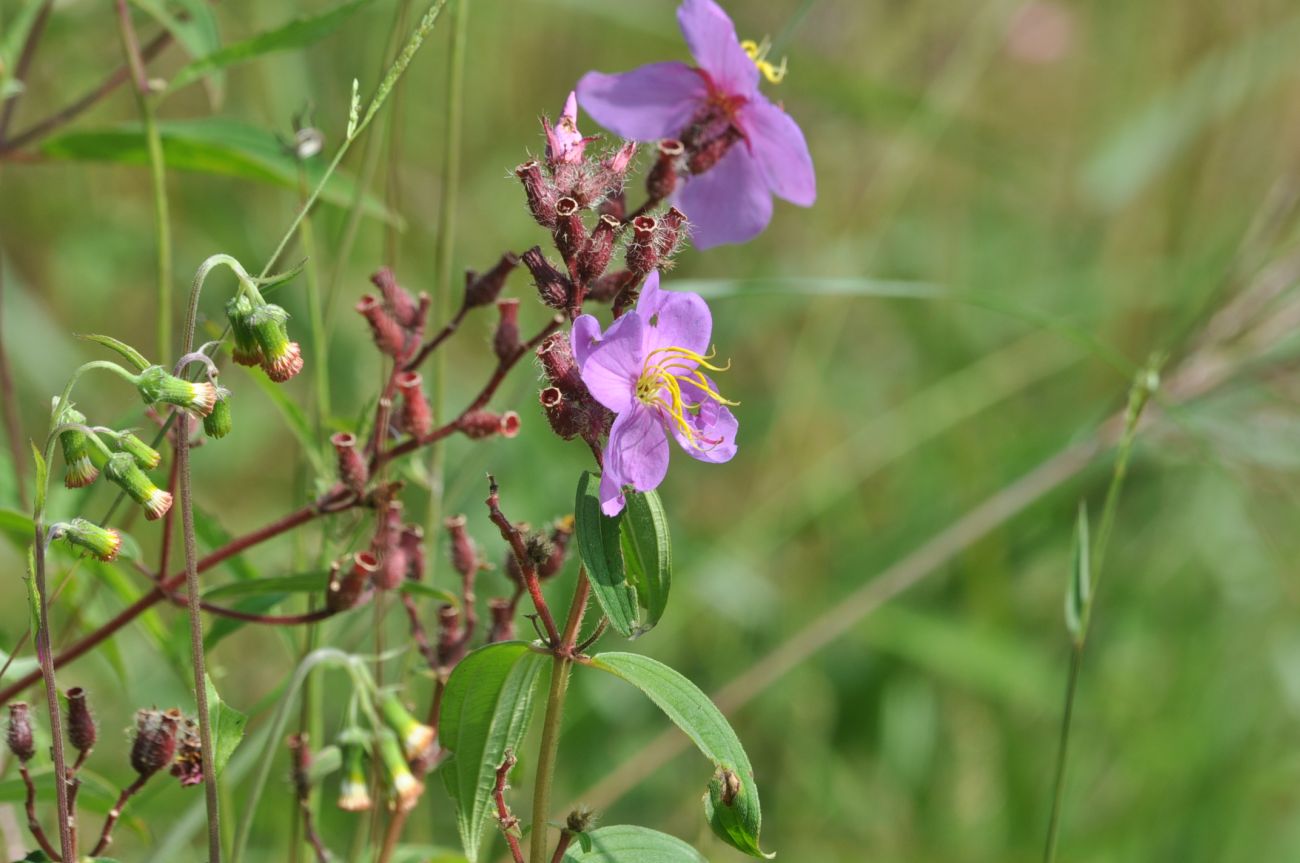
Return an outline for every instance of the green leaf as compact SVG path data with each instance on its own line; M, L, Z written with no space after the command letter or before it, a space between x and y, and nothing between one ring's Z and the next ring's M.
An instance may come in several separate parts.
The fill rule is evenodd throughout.
M587 569L593 593L613 628L625 637L632 638L639 628L639 605L636 589L627 582L621 546L620 517L607 517L602 513L598 494L599 478L585 470L579 481L575 503L575 529L580 557Z
M0 533L12 542L17 549L25 548L32 543L34 536L34 526L30 516L15 509L5 508L0 510Z
M497 767L504 761L506 750L516 750L528 726L536 684L549 657L533 651L524 642L500 642L472 651L455 668L444 691L440 732L441 744L453 754L442 766L443 781L456 806L458 827L465 852L471 862L476 861L487 821L492 811L491 796Z
M433 846L413 845L399 845L394 851L392 858L392 863L468 863L467 858L462 854L446 849Z
M114 351L136 367L137 371L142 371L151 365L141 353L131 346L110 336L97 334L79 334L78 338L98 344Z
M339 28L350 16L370 0L350 0L320 14L299 17L278 28L261 33L249 39L232 44L198 59L182 68L173 78L167 90L175 91L215 71L250 60L262 55L310 46Z
M1065 599L1065 619L1068 632L1075 644L1081 644L1085 636L1090 605L1092 576L1090 561L1090 550L1089 525L1086 505L1080 501L1073 539L1071 578Z
M639 604L643 612L641 625L637 634L644 634L656 625L666 608L670 589L672 564L671 543L666 514L658 494L654 490L644 493L630 493L626 495L626 506L620 522L621 547L626 568L627 579L635 588Z
M48 479L48 466L42 453L35 443L31 441L30 445L34 457L36 487L35 512L42 512L45 508Z
M399 589L403 593L415 596L434 599L460 609L461 599L452 592L423 583L408 580L403 582Z
M716 835L728 844L752 856L771 857L760 848L761 811L758 792L749 760L729 723L707 695L682 675L664 664L644 656L627 653L603 653L592 658L590 665L620 677L642 691L688 736L716 768L704 800L706 814Z
M317 186L327 167L318 159L300 164L274 134L258 127L223 117L210 117L201 119L163 122L158 127L168 168L240 178L298 190L300 169L309 187ZM141 165L149 164L146 141L140 124L128 124L106 129L68 132L47 139L41 146L41 151L47 158ZM344 209L350 205L355 189L355 180L343 172L336 170L322 191L321 200ZM402 219L387 209L380 200L367 193L362 195L362 210L368 215L402 227Z
M214 588L202 594L204 599L213 601L235 597L275 595L281 598L288 594L301 593L323 593L328 585L328 573L307 573L297 575L274 577L231 583Z
M248 716L230 707L222 701L210 677L205 676L205 684L208 701L208 711L213 749L213 768L218 777L243 738L248 721Z
M176 5L183 9L184 15L173 14L162 0L131 0L132 4L151 16L170 33L192 58L204 57L214 53L220 49L220 37L215 15L207 0L177 0ZM210 94L215 101L220 101L223 82L221 75L209 78Z
M656 493L629 493L624 511L615 517L604 516L600 508L599 477L585 471L579 481L575 503L575 523L579 553L588 571L594 595L614 629L627 638L637 638L655 626L666 607L671 579L671 547L667 521L661 501Z
M588 841L569 847L562 859L568 863L707 863L706 859L694 848L676 837L644 827L625 825L598 828L588 833L579 834Z

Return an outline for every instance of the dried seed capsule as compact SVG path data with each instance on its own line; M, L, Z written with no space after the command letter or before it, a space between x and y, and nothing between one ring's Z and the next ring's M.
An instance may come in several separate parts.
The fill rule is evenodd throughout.
M512 640L516 637L513 616L514 607L506 598L494 598L489 601L489 610L491 618L491 627L486 640L490 643Z
M403 527L399 542L399 546L406 560L406 578L413 581L419 581L423 579L426 567L425 563L424 532L418 524L408 524Z
M649 216L639 216L632 220L633 239L627 247L626 262L629 270L639 275L644 275L655 269L658 264L659 256L656 238L657 220Z
M597 222L591 234L590 239L578 261L578 279L583 285L588 285L604 273L612 257L616 237L621 224L619 220L609 215L603 215Z
M396 385L403 398L399 418L399 426L407 433L416 438L429 434L433 427L433 418L431 408L422 387L422 376L417 372L401 372L396 379Z
M329 610L336 613L354 607L360 599L372 577L379 567L379 560L370 552L360 552L355 555L351 564L345 571L336 570L332 572L326 595L326 605Z
M581 208L578 201L571 197L562 197L557 201L556 208L557 221L554 236L557 248L567 263L575 260L587 243L587 232L581 216Z
M661 257L669 257L677 251L684 236L687 225L685 214L675 207L671 207L662 217L659 222L659 234L657 242L657 247Z
M572 289L571 284L567 276L551 264L542 253L540 247L535 246L523 254L522 260L532 275L541 301L549 307L561 310L567 309Z
M552 386L540 390L539 399L549 423L556 434L566 440L570 440L579 435L585 428L584 416L575 408L572 402L565 398L558 387Z
M330 440L336 451L339 477L343 484L356 494L363 493L368 480L368 468L357 447L357 439L353 434L340 432L333 435Z
M506 252L494 267L482 275L471 270L466 272L466 284L464 302L467 309L487 305L495 301L500 294L510 273L517 267L520 261L516 255Z
M617 271L604 274L588 284L586 299L596 302L609 302L615 299L629 281L634 280L635 276L626 269L622 269Z
M371 276L371 281L379 290L397 322L403 327L410 329L416 328L420 322L419 304L411 294L399 285L390 267L383 267Z
M529 209L537 223L546 229L553 229L556 224L556 195L553 187L544 177L541 166L535 159L518 166L515 170L515 174L520 180L524 187Z
M10 716L7 734L7 744L12 754L22 763L29 761L35 754L34 740L30 717L30 709L28 704L24 702L17 702L9 705Z
M78 752L87 753L93 748L97 739L97 726L88 706L86 692L82 687L75 687L67 691L66 696L68 703L67 726L68 738L71 744Z
M451 561L455 570L463 577L468 577L482 569L482 561L475 543L466 530L466 518L463 514L444 519L444 524L449 536Z
M663 139L658 144L658 158L647 176L646 187L648 195L655 201L662 201L672 195L678 184L678 164L685 150L681 141L674 139Z
M498 323L493 336L493 345L494 353L500 361L507 362L514 358L522 348L518 322L519 299L504 299L497 302L499 317Z
M496 435L512 438L518 434L520 427L519 415L513 411L497 414L483 409L466 413L461 419L459 426L463 434L472 439L480 439Z
M177 749L170 771L171 775L179 778L181 787L189 787L203 783L202 753L201 740L196 723L192 720L186 719L177 739Z
M354 308L365 317L371 329L374 341L381 353L399 359L405 356L407 349L407 336L398 322L388 311L379 299L371 295L364 295Z
M141 777L148 777L168 766L174 755L181 718L179 712L173 709L163 713L155 709L142 709L136 713L136 732L130 756L131 765Z

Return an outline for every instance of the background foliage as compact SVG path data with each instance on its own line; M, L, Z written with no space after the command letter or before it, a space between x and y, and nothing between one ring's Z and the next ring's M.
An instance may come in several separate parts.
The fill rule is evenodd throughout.
M719 698L748 751L764 793L764 845L793 860L1007 861L1036 859L1045 827L1068 645L1061 613L1077 501L1099 507L1110 460L1105 452L975 523L962 516L1093 431L1122 404L1132 369L1156 351L1184 361L1211 315L1276 261L1291 261L1299 136L1295 5L1279 0L955 4L949 2L731 2L742 35L776 35L792 69L777 92L806 131L822 182L815 209L779 206L771 229L749 246L684 255L669 284L706 279L743 424L740 455L725 467L678 466L661 491L674 532L676 604L635 647L681 670ZM1296 629L1297 395L1284 305L1268 352L1207 396L1164 412L1139 436L1081 682L1062 842L1066 860L1288 860L1300 855L1295 724L1300 707L1300 630ZM43 427L49 397L91 349L70 334L94 330L153 345L153 228L147 168L70 157L123 158L109 137L49 139L30 162L0 162L4 337L28 434ZM508 170L541 145L537 114L556 111L579 74L683 55L669 2L474 0L470 23L464 144L454 272L539 241ZM313 217L323 292L336 285L330 375L334 414L356 416L379 384L380 366L350 305L382 262L414 289L433 282L447 29L440 28L403 83L400 101L344 166L355 177L374 159L371 211L400 215L401 233L368 216L349 259L337 262L347 190ZM569 702L556 797L599 804L606 823L644 823L688 839L714 860L741 859L710 837L696 798L710 767L696 755L644 758L613 798L591 787L667 727L634 690L602 675L579 674ZM197 118L289 136L292 115L309 102L330 149L343 135L353 76L373 87L397 3L374 0L310 48L268 55L225 72L223 88L190 86L164 103L163 120L178 130ZM195 451L196 484L207 541L253 528L302 501L315 476L282 409L235 369L237 428L231 445ZM447 446L446 505L489 542L482 475L490 467L504 482L512 514L539 523L567 511L584 454L546 434L526 369L497 398L534 428L517 440ZM199 261L218 249L258 266L288 223L298 199L294 173L270 178L169 172L178 293ZM59 677L90 689L107 738L94 766L115 783L129 776L123 734L135 706L187 701L183 613L165 607ZM59 2L14 127L19 130L96 82L121 60L108 3ZM253 740L301 646L301 634L231 629L209 658L224 699L253 717ZM202 795L158 783L130 813L113 852L125 860L159 859L198 832ZM70 640L146 589L136 571L81 563L58 604L55 632ZM226 1L215 12L227 44L331 4ZM225 566L212 583L303 572L317 535L304 533ZM464 402L485 363L488 322L476 321L447 360L448 404ZM273 861L292 820L286 765L260 811L252 846ZM18 551L4 547L0 650L26 630ZM434 782L412 830L419 841L454 846L453 814ZM135 101L122 89L67 131L105 131L136 122ZM373 620L365 613L329 625L325 641L364 650ZM917 586L879 606L855 591L915 575ZM357 819L326 809L326 837L340 849ZM17 505L11 464L0 455L0 505ZM174 48L151 71L166 80L187 62ZM302 280L277 298L305 321ZM78 503L59 491L51 508L59 516ZM255 747L245 746L230 768L248 770ZM306 374L289 391L310 406ZM148 558L156 538L135 524ZM83 807L110 802L87 788ZM21 4L4 0L2 25Z

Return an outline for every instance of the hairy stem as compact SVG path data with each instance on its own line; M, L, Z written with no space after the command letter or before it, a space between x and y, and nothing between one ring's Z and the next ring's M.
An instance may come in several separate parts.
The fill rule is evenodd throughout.
M572 662L569 657L558 652L554 657L534 787L529 859L533 863L544 863L546 859L548 833L547 824L555 765L558 751L563 709Z
M43 513L38 511L35 518L34 539L34 577L38 600L39 618L36 639L40 676L44 683L47 711L49 719L53 759L61 859L66 861L77 860L70 827L67 776L63 731L49 632L49 606L46 581L45 536ZM45 494L41 491L37 495L43 499Z

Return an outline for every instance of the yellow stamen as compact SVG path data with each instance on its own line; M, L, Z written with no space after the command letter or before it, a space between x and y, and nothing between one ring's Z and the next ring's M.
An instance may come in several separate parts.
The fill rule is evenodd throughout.
M787 71L787 60L783 57L778 65L770 62L767 58L771 48L771 40L765 36L761 43L753 40L741 40L741 47L754 63L766 80L771 83L778 84L783 80Z
M687 381L712 401L720 405L734 406L739 403L725 399L715 390L701 369L717 372L726 371L731 365L717 366L709 361L717 354L714 350L705 355L680 347L663 347L650 352L645 359L642 372L636 383L636 397L643 403L660 411L690 445L703 450L703 444L715 445L721 441L702 440L687 418L687 413L697 413L704 402L686 402L682 392L682 382Z

